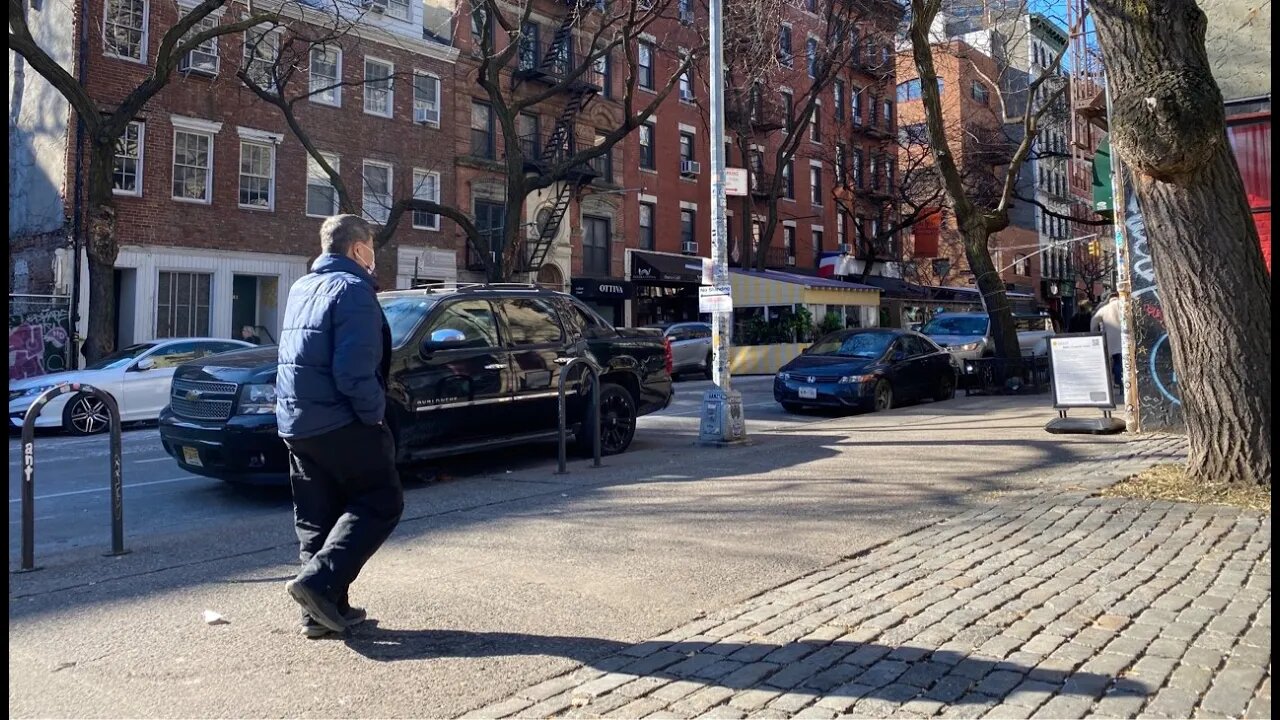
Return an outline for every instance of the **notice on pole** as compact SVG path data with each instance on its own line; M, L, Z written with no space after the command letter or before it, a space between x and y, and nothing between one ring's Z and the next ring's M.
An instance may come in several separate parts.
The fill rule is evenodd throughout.
M709 286L699 287L699 313L716 313L733 312L732 299L729 289Z
M726 179L725 186L725 192L726 196L735 197L745 197L748 193L748 181L747 170L744 168L725 168L725 175Z
M1091 334L1075 334L1050 338L1050 357L1055 408L1089 407L1098 408L1115 408L1115 400L1110 369L1110 359L1107 355L1104 336Z

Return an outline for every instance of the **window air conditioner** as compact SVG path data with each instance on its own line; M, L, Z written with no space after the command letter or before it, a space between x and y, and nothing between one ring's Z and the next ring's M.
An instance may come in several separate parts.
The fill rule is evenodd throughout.
M681 159L680 171L682 175L697 176L700 172L700 163L696 161Z

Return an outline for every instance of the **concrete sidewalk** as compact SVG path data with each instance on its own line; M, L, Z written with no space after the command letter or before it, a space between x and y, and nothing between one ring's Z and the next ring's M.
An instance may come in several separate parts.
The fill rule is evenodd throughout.
M1116 503L1087 498L1091 489L1178 452L1178 442L1157 438L1047 436L1045 398L969 398L799 426L752 428L755 444L726 452L693 446L693 435L671 426L642 434L635 450L594 471L577 462L568 476L552 476L553 464L410 489L405 521L352 591L375 619L344 640L309 642L296 635L296 611L282 590L297 556L288 515L242 519L216 531L133 544L134 554L108 562L94 553L50 555L42 571L10 578L10 716L263 717L440 717L488 708L482 714L605 714L625 707L620 698L649 700L648 712L692 714L927 710L977 715L1005 697L996 688L1011 677L1047 683L1056 647L1046 638L998 657L988 645L1054 635L1074 649L1076 637L1101 622L1124 638L1127 626L1147 629L1169 619L1131 607L1127 616L1093 592L1078 601L1102 603L1093 617L1068 607L1050 619L1060 600L1102 585L1119 567L1095 551L1132 540L1133 569L1111 579L1126 582L1155 569L1113 602L1145 597L1154 611L1176 613L1165 625L1186 632L1181 619L1199 597L1226 597L1187 647L1204 636L1226 657L1264 633L1257 618L1269 617L1270 520L1233 511ZM908 705L948 674L985 672L963 690L974 702L943 706ZM1128 667L1083 670L1102 691L1138 689L1116 679ZM1000 612L1036 601L1024 611L1044 622L1024 639L1028 627ZM1250 674L1264 668L1269 704L1269 622L1265 660L1249 659ZM229 625L207 626L199 618L204 609L222 613ZM1217 612L1264 596L1252 614ZM1246 678L1229 658L1217 677ZM1165 595L1192 598L1185 607L1163 608ZM1231 632L1215 616L1249 619ZM1217 535L1198 535L1187 527L1231 528ZM1214 562L1224 566L1196 596ZM1044 650L1039 661L1010 653ZM1232 594L1223 578L1242 578ZM979 604L1002 600L990 613Z

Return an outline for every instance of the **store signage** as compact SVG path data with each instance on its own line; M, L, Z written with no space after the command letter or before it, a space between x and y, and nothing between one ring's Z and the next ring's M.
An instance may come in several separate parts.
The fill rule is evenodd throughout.
M1110 370L1110 359L1107 355L1104 336L1100 334L1074 334L1049 338L1050 359L1055 407L1060 409L1078 407L1115 408L1114 388Z
M621 300L630 299L635 296L634 284L626 281L615 279L573 278L570 284L570 291L574 296L585 299L602 300Z

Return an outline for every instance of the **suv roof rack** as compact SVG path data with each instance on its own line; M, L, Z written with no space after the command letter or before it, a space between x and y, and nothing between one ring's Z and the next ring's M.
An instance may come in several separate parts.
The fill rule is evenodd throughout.
M455 292L506 291L552 292L557 290L534 283L490 283L486 282L478 283L437 282L439 283L418 283L412 289L433 292Z

